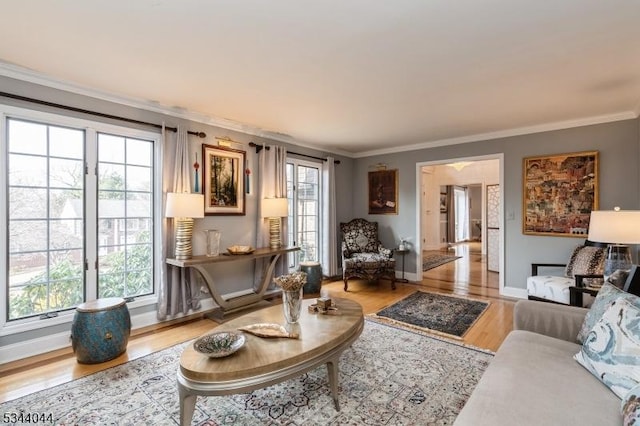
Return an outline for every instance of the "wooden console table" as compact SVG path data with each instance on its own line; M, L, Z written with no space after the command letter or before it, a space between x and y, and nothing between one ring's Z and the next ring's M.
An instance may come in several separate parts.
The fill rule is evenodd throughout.
M238 311L259 303L263 300L267 289L271 281L276 263L282 254L299 250L299 247L287 247L278 249L264 248L258 248L253 253L244 255L233 255L223 254L213 257L203 256L195 256L187 260L180 260L172 258L167 258L166 263L175 267L186 269L191 268L197 271L205 282L216 304L219 305L223 315L231 312ZM245 260L259 259L260 258L270 258L270 262L258 288L251 293L228 299L224 298L217 289L212 275L206 270L205 266L225 262L231 262Z

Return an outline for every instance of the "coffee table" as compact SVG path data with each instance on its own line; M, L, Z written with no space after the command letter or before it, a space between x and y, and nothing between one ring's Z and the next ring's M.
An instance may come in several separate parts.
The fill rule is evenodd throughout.
M235 353L225 358L210 358L195 351L192 345L188 345L182 353L177 377L180 405L180 417L181 425L189 425L194 412L197 396L216 396L248 392L296 377L323 364L327 365L328 376L335 407L339 411L338 390L339 357L360 335L364 326L363 308L357 303L347 299L335 299L334 303L339 309L339 315L310 314L307 307L315 302L315 298L303 301L302 312L299 322L290 327L290 332L299 333L299 339L281 338L263 338L245 333L246 341L243 347ZM236 330L240 327L258 323L274 323L285 324L281 305L275 305L242 316L215 327L211 332Z

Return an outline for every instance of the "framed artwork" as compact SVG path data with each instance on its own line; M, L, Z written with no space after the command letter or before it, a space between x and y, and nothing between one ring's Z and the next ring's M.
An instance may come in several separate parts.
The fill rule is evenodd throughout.
M397 169L392 170L383 170L373 171L368 173L368 196L369 214L398 214L398 188Z
M584 238L588 235L590 212L598 209L598 151L523 158L523 233L529 235L567 236Z
M245 192L244 188L245 180L245 151L225 147L202 144L203 172L203 191L205 203L205 215L245 215Z
M440 193L439 206L440 204L440 212L442 213L446 213L447 211L447 194L445 193Z

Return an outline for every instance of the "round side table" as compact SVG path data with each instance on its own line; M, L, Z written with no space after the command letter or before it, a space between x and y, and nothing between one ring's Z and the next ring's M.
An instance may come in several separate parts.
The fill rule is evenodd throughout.
M402 278L397 278L396 281L404 283L408 283L409 282L405 277L405 255L411 251L405 246L406 247L401 249L399 248L395 248L394 250L394 254L400 254L402 259Z
M81 304L77 307L72 326L72 347L79 363L92 364L104 362L115 358L125 352L131 328L130 315L125 300L121 298L103 298Z
M322 271L321 264L317 262L300 262L300 271L307 273L307 282L303 288L304 294L320 293L321 288L322 276Z

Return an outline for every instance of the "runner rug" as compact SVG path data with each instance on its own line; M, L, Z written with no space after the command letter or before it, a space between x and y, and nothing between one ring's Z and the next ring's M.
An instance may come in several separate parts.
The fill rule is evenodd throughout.
M322 366L294 379L249 393L216 397L198 397L192 424L203 425L362 425L384 425L413 424L450 425L470 395L492 357L491 353L431 337L418 332L366 321L362 335L340 358L340 412L335 410L328 383L326 367ZM54 425L179 425L179 405L175 376L185 343L92 375L0 405L2 413L29 412L52 417Z
M418 291L373 315L371 319L391 322L398 322L443 336L461 339L470 328L485 311L490 303L485 302Z
M440 252L427 252L423 254L422 258L423 264L423 272L437 267L456 260L462 256L444 254Z

